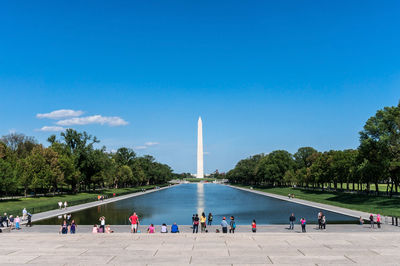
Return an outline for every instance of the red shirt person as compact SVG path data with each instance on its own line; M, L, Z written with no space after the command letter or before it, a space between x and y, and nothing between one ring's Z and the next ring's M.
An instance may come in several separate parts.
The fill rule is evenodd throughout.
M139 219L137 215L136 216L136 212L135 211L132 215L132 216L129 217L129 221L131 222L131 233L137 233L138 226L139 222Z

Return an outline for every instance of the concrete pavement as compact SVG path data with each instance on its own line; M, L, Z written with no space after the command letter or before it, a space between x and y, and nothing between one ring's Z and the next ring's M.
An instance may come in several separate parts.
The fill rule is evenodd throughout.
M380 265L400 265L400 232L374 232L340 233L312 232L310 233L266 233L206 234L193 234L189 233L171 234L132 234L128 233L60 235L52 233L30 233L20 234L10 233L0 235L0 264L76 265L190 265L264 265L268 264L295 265L322 265L329 264L342 265L347 264Z

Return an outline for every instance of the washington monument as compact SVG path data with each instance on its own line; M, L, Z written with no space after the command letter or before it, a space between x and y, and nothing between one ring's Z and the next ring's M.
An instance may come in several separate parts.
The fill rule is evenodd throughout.
M198 130L197 149L197 178L204 178L203 158L203 142L202 125L202 121L201 117L199 117L198 122Z

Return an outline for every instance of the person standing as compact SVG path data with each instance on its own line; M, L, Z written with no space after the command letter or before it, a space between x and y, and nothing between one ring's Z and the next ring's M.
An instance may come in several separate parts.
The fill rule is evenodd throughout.
M213 217L211 211L208 216L208 225L211 226L212 225Z
M223 217L222 222L221 220L222 233L227 233L228 222L227 224L226 219L226 217Z
M103 216L99 218L100 222L101 233L105 233L105 217Z
M380 230L381 226L381 218L380 214L377 214L377 221L376 219L377 223L377 226Z
M324 215L322 215L321 221L322 227L320 228L326 230L326 216Z
M61 209L63 204L62 201L59 201L58 203L59 209Z
M252 226L252 232L255 233L256 233L256 226L257 228L256 223L255 219L253 219Z
M28 221L26 225L27 226L31 227L32 225L31 218L32 220L32 213L31 215L28 211L27 215L27 219Z
M8 226L9 228L9 219L6 212L5 214L4 212L4 215L2 221L3 225L5 222L7 228Z
M293 212L289 218L290 225L289 230L294 230L294 223L296 220L296 219L294 215L294 214Z
M74 219L73 221L72 219L70 227L70 232L71 234L75 234L77 227L77 226Z
M129 220L131 223L131 233L137 233L138 226L139 222L139 219L135 211L129 218Z
M370 218L369 216L370 222L370 228L374 228L374 218L373 214L370 214Z
M322 212L319 212L318 215L318 229L322 229L322 221L321 223L322 215L323 215Z
M306 222L305 218L301 218L300 222L301 224L303 234L304 233L306 232Z
M67 234L68 232L68 227L67 222L68 221L64 220L60 228L60 229L59 233L63 234Z
M230 219L230 226L229 233L234 233L236 226L236 224L233 216L231 216Z
M201 230L202 233L205 232L206 228L206 220L207 220L204 212L203 212L200 218Z
M64 204L64 208L66 211L67 207L67 201L65 201Z
M199 219L198 214L196 214L193 220L193 233L198 233Z
M21 221L18 215L15 219L15 228L16 230L20 230L20 223Z
M22 212L22 216L23 214L22 219L22 220L26 220L27 216L27 211L25 207Z

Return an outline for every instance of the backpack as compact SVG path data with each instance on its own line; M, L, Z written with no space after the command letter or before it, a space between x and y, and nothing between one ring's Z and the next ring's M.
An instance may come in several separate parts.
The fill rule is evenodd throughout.
M236 227L236 223L234 221L232 226L234 230Z

